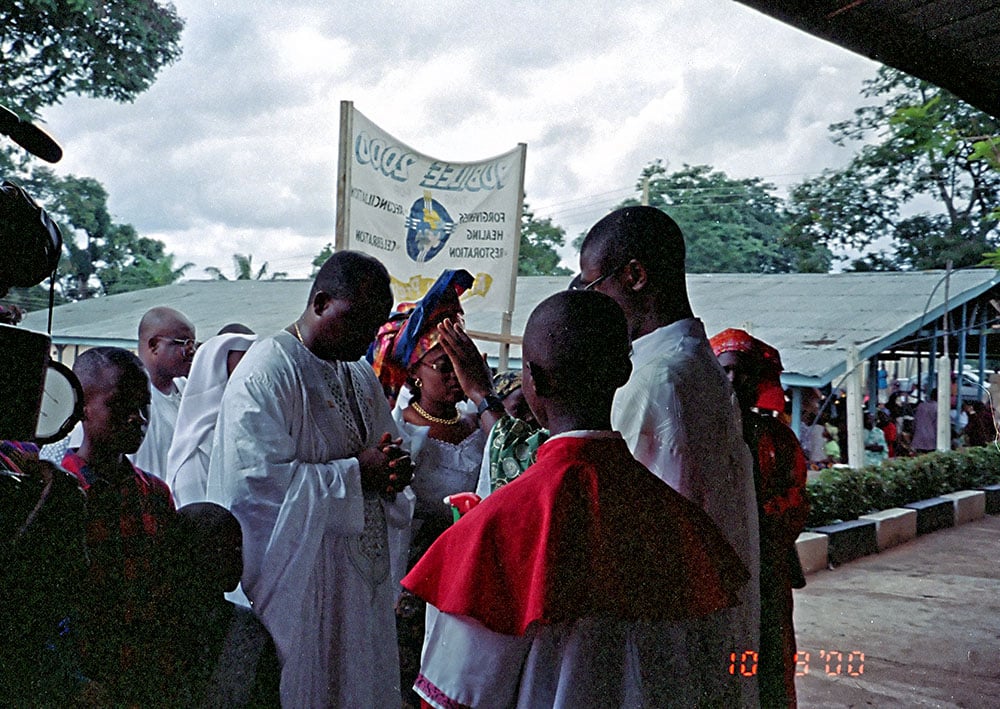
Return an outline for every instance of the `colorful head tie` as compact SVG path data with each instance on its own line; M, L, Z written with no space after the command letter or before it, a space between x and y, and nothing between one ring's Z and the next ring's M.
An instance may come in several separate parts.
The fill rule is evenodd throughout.
M729 328L712 337L710 343L716 356L729 352L738 352L748 357L750 365L756 369L758 382L756 408L782 412L785 407L784 391L780 382L780 374L783 368L778 350L764 342L752 336L744 330Z
M440 341L436 326L447 318L463 322L463 310L458 297L472 286L474 278L469 271L448 269L444 271L418 303L399 303L396 312L379 330L368 354L368 358L383 386L397 393L406 380L407 370Z
M506 398L513 392L522 387L522 375L520 370L508 370L506 371L497 373L493 378L493 384L497 397L502 400Z

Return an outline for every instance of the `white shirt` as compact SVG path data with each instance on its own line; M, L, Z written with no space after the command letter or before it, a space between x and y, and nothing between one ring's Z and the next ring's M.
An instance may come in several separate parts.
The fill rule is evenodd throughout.
M617 391L612 410L612 428L621 432L634 456L673 488L701 507L715 522L752 574L743 590L742 605L729 611L730 627L717 630L729 636L716 651L728 657L728 652L759 651L760 604L759 599L759 536L752 459L742 436L742 424L735 395L708 341L701 321L690 317L658 329L633 341L633 371L628 383ZM757 686L752 679L744 685L743 706L756 706ZM716 648L718 639L707 637L699 641Z
M174 378L170 392L165 394L154 386L150 386L151 397L148 423L145 437L137 452L129 457L137 467L161 479L166 479L168 470L167 457L172 441L182 395L186 382L186 378Z
M255 344L235 371L224 393L216 429L207 487L208 498L230 508L243 525L245 569L241 584L255 611L274 638L282 665L281 692L283 707L343 706L382 707L400 706L399 671L393 606L397 589L390 570L405 560L405 538L413 508L409 497L400 494L390 499L363 495L357 453L378 443L383 433L398 434L379 383L367 362L327 362L318 358L285 331Z

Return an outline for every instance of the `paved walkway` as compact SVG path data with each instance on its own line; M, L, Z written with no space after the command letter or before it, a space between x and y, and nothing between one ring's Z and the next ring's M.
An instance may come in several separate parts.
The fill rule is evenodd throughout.
M831 707L1000 707L1000 516L989 516L977 521L924 536L903 545L808 577L807 588L795 592L795 620L802 672L806 669L805 656L808 652L808 672L797 678L799 705L805 709Z

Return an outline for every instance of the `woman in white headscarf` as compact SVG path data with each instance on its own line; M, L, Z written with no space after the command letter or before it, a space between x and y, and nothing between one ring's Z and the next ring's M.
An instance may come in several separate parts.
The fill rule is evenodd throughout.
M243 355L257 339L257 335L235 334L222 334L211 338L199 347L194 357L180 404L174 436L168 453L166 481L172 491L176 506L205 501L208 469L216 422L224 391L233 370Z

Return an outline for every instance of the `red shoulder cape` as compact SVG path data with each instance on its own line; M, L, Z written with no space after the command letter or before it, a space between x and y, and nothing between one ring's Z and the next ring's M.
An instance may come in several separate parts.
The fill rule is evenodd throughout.
M537 462L516 480L490 496L441 535L403 581L403 586L446 613L474 618L492 631L519 636L534 622L545 624L585 617L604 617L632 620L674 620L705 615L737 604L737 593L750 577L741 561L707 515L636 462L621 439L565 438L550 440L539 449Z

